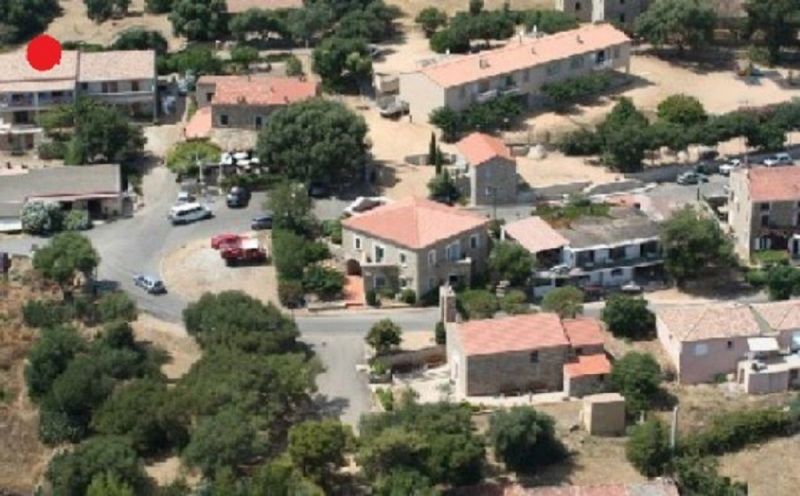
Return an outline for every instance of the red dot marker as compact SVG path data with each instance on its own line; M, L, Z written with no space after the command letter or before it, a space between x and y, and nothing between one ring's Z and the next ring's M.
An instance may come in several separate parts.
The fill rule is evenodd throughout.
M62 48L60 42L51 36L42 34L30 41L27 47L27 59L32 68L42 72L50 70L61 62Z

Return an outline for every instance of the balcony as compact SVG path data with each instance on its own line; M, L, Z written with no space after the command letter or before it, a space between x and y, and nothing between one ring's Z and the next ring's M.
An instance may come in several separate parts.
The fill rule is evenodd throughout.
M17 108L34 107L34 99L33 95L26 95L24 96L8 96L0 97L0 108L6 108L10 109Z
M480 92L476 95L476 101L479 103L484 103L496 99L498 96L498 90L494 89L496 90L491 90Z
M580 262L576 264L579 269L586 271L590 271L602 269L624 267L631 267L655 264L663 262L663 258L661 253L650 253L642 256L630 258L607 259L602 261Z
M510 85L512 86L508 86L501 90L501 94L504 96L516 96L521 95L522 92L520 88L516 85Z

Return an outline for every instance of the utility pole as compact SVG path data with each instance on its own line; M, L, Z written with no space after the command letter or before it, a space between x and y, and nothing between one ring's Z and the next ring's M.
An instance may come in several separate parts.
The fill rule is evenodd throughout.
M678 415L679 407L676 405L673 410L672 414L672 418L670 438L670 447L674 452L676 445L677 435Z

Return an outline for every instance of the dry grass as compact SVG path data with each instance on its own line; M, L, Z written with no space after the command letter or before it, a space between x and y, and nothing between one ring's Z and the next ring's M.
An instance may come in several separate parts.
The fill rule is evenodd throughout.
M455 12L468 10L469 0L438 0L434 3L429 0L388 0L386 3L400 7L406 15L412 18L421 10L427 7L434 6L445 11L449 14L454 14ZM531 9L535 8L548 9L552 9L554 5L554 0L508 0L512 9ZM506 0L485 0L484 10L501 9Z
M736 453L726 455L720 458L720 474L739 480L747 481L750 496L797 496L800 485L800 472L794 468L800 457L800 435L789 438L775 439L761 445L748 448Z

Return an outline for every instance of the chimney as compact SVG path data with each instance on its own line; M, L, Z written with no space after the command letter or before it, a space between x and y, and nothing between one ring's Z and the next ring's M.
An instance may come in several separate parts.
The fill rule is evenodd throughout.
M583 43L583 41L580 35L578 35L580 34L576 35L576 41L581 44Z
M247 101L245 96L240 96L237 98L237 102L240 104L245 104L246 102Z
M489 61L484 58L480 58L479 61L479 65L481 69L484 69L489 67Z
M534 46L531 46L531 54L536 55L536 51Z

